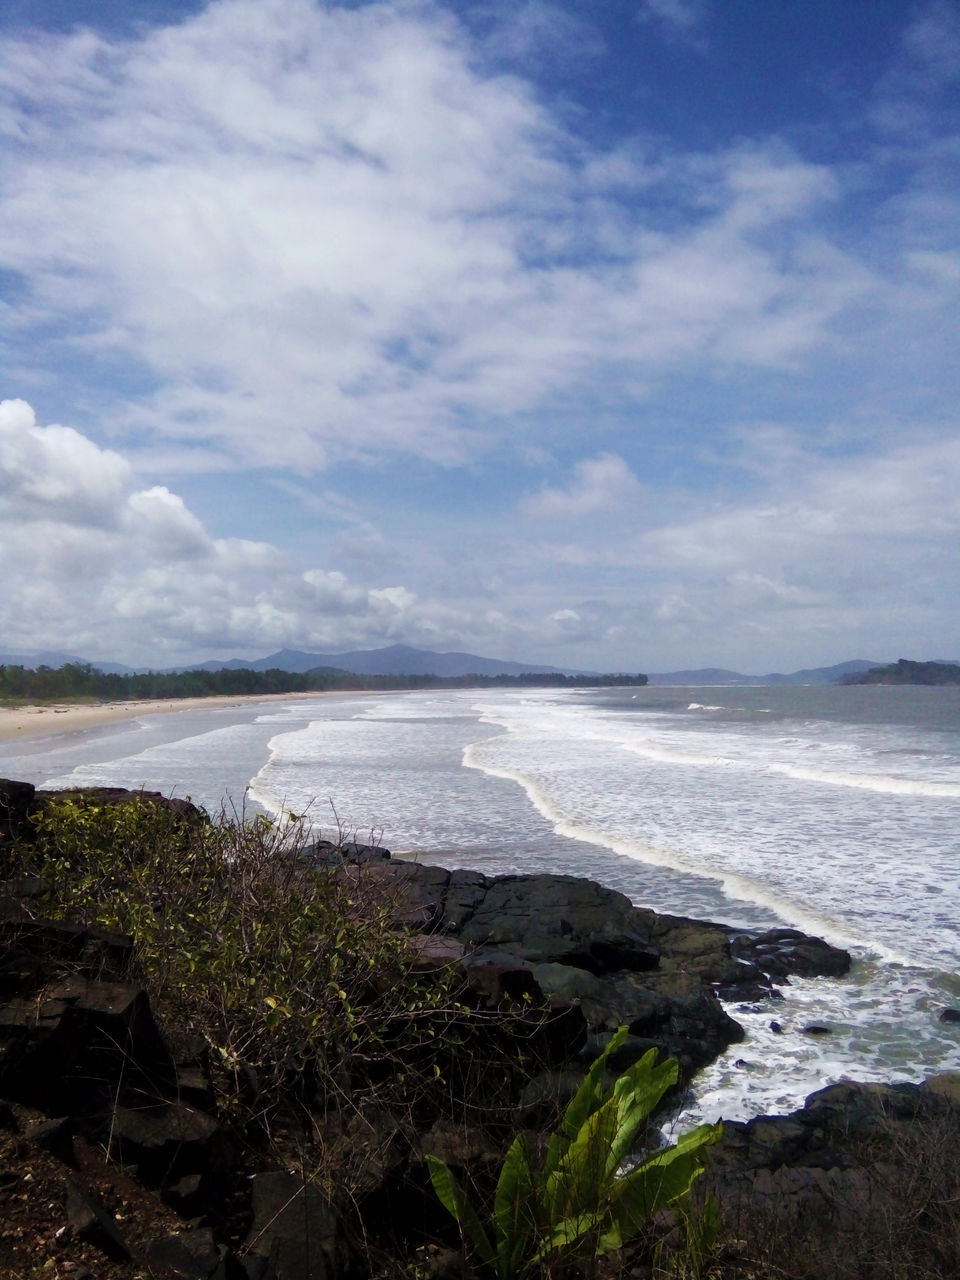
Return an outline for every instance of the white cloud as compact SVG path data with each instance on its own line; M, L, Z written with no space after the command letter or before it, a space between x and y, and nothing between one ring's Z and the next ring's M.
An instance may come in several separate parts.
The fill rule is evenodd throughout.
M57 425L37 427L33 408L23 400L0 401L0 507L8 519L14 519L28 511L36 518L43 514L62 523L99 524L110 521L118 498L131 481L131 469L124 459L114 452L101 449L71 428Z
M495 441L494 423L602 379L611 395L634 396L639 381L695 354L723 364L780 365L828 340L832 324L869 281L855 263L791 228L818 204L836 197L830 173L763 144L707 157L657 157L639 167L622 149L607 156L566 134L521 79L483 74L466 30L436 8L393 4L323 8L303 0L223 0L178 25L111 42L83 32L33 43L4 40L10 144L0 213L6 226L5 265L31 282L29 299L6 314L10 326L40 326L55 319L70 326L67 347L140 361L156 390L108 409L113 429L194 446L244 464L316 471L335 458L408 452L451 463ZM664 195L684 216L666 230L660 223ZM635 205L635 174L655 198Z
M396 640L446 643L452 635L496 637L518 628L492 611L473 612L423 597L402 584L363 588L338 571L316 568L301 571L271 544L236 538L213 539L179 496L163 486L134 490L132 470L123 459L70 428L37 426L32 408L23 401L2 401L0 411L0 567L6 586L0 606L0 627L6 647L61 647L92 656L159 662L227 654L222 650L251 655L279 646L338 648Z
M640 500L641 486L625 461L617 455L603 454L594 459L584 460L575 465L573 483L566 489L544 487L541 491L522 500L520 509L528 515L552 518L577 517L600 511L609 511Z

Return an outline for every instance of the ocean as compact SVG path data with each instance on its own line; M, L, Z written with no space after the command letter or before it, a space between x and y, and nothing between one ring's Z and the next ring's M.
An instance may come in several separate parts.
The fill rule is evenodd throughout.
M680 1121L735 1119L795 1108L811 1090L838 1079L916 1080L937 1071L960 1070L960 1025L939 1021L941 1011L960 1004L960 688L773 686L576 690L499 690L360 695L195 708L64 736L0 744L0 774L51 787L100 784L147 788L189 797L211 810L304 814L324 838L343 830L363 841L379 840L396 854L487 872L561 872L591 877L656 910L726 922L752 931L784 923L822 936L854 953L854 971L844 980L792 980L783 1000L729 1006L748 1036L697 1078ZM804 1033L813 1022L830 1027L828 1037Z

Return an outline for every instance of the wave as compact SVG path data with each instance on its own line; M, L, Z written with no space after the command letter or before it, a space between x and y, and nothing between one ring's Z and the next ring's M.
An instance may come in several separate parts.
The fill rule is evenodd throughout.
M790 765L771 764L767 766L769 770L799 780L853 788L885 794L942 798L960 798L960 784L918 779L914 780L887 776L831 772Z
M473 743L463 749L463 766L518 784L523 789L534 806L551 824L556 835L607 849L632 860L690 875L717 884L728 898L744 901L771 912L785 923L825 938L833 944L857 950L863 955L875 956L889 963L914 964L916 958L851 928L849 923L823 912L818 912L775 890L762 881L722 868L706 871L702 865L669 849L645 843L580 823L564 814L542 787L520 770L485 762L477 755L483 743Z

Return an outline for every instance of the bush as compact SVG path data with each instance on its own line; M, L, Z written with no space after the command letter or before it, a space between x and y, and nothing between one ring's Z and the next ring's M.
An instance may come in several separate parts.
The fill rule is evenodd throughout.
M420 973L405 935L395 929L391 900L367 887L362 872L320 869L302 855L307 835L298 822L279 827L264 818L189 822L162 805L146 801L106 805L71 799L48 804L36 820L35 842L19 849L20 871L38 871L46 886L42 902L43 913L130 934L137 965L161 1017L205 1038L226 1082L223 1102L235 1103L253 1091L262 1114L294 1100L311 1109L328 1107L332 1099L384 1079L412 1088L418 1071L435 1078L437 1030L459 1010L449 973Z

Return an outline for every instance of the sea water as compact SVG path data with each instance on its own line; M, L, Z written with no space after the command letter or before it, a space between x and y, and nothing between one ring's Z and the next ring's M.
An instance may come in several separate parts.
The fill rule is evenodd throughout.
M451 691L338 697L192 709L54 739L9 743L0 748L0 773L48 786L123 785L189 796L206 806L306 815L320 834L381 841L394 852L489 873L561 872L591 877L656 910L722 921L753 931L784 923L822 936L854 953L853 972L843 980L791 980L782 999L729 1007L748 1035L697 1078L682 1120L742 1117L795 1107L812 1090L838 1078L914 1080L936 1071L960 1069L960 1031L938 1014L960 1003L960 688L771 686L762 687ZM812 1037L804 1029L814 1023L829 1026L829 1036Z

